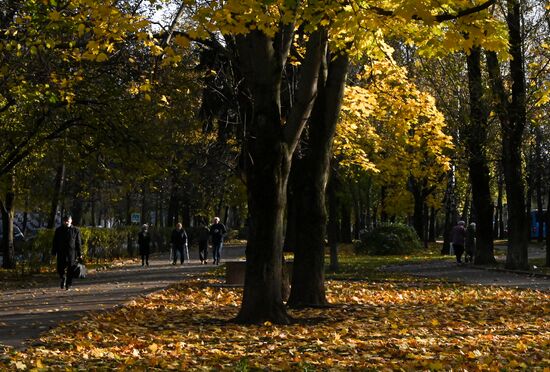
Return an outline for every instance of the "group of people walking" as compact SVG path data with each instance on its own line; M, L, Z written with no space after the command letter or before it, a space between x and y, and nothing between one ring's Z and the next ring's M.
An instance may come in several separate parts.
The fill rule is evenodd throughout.
M462 264L462 255L465 254L464 259L466 263L473 262L474 257L475 253L475 245L476 247L475 235L476 225L473 221L467 228L465 221L459 221L456 226L455 225L451 231L451 241L453 250L458 264Z
M212 225L208 227L203 223L200 224L197 232L197 237L199 249L199 257L201 264L207 264L208 254L208 240L212 242L213 264L218 265L220 262L223 239L227 231L225 227L220 221L219 217L215 217ZM182 265L186 258L189 260L189 253L188 251L189 239L187 234L181 223L177 223L171 234L170 241L172 252L171 257L173 265L177 264L178 258ZM149 265L149 258L151 239L147 224L144 224L138 235L138 241L139 251L142 262L142 266Z
M57 265L57 269L60 279L60 285L61 289L69 290L76 274L75 268L78 262L82 260L82 236L80 230L76 227L72 225L72 218L69 214L62 218L62 224L55 230L52 247L52 256L56 256ZM199 248L199 258L202 264L207 264L208 254L208 242L211 241L212 247L213 259L212 263L216 265L220 264L221 253L224 237L227 232L225 226L221 223L219 217L214 217L212 225L208 226L202 222L199 227L197 237ZM188 244L189 239L187 234L181 223L177 223L171 235L170 241L172 249L172 263L176 264L179 255L180 264L184 264L186 255L189 260ZM142 266L149 265L149 259L151 240L151 236L147 224L144 224L141 229L138 235L138 243Z

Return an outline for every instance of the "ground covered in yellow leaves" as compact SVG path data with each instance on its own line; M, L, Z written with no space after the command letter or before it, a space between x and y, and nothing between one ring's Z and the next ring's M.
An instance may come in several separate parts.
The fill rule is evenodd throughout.
M294 325L280 326L269 324L247 326L231 323L231 319L237 315L242 290L222 287L213 279L181 283L112 311L92 314L79 321L61 326L44 335L42 345L20 352L9 350L0 359L0 369L57 370L61 369L106 370L110 368L136 370L247 370L261 368L272 370L338 370L342 369L407 370L500 370L505 369L550 370L550 294L538 291L473 287L410 280L370 282L364 281L327 281L328 300L335 306L324 309L289 311L295 320Z

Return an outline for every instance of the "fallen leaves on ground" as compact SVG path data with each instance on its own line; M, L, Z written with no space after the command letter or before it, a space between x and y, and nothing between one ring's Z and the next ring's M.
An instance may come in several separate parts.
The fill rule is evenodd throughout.
M292 325L281 326L268 323L252 326L239 325L231 322L238 312L242 290L220 286L214 280L197 280L183 283L134 301L113 311L88 314L82 320L63 325L50 331L41 338L41 345L22 352L10 351L0 359L0 369L23 370L73 369L94 370L189 370L212 369L243 370L259 368L274 370L347 370L351 369L398 370L503 370L517 369L550 371L550 337L549 294L538 291L466 286L405 281L399 282L327 281L327 297L334 306L322 309L288 310L295 321Z

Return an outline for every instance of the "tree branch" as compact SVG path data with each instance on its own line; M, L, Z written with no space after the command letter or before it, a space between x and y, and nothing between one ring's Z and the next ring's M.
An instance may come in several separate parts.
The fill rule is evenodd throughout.
M497 0L487 0L487 1L478 5L473 7L460 10L457 13L453 14L445 12L438 15L434 16L435 21L440 22L457 19L462 17L476 13L486 9L495 4ZM374 6L367 8L380 15L386 16L390 17L395 15L395 12L391 10L387 10L379 7ZM423 20L421 16L415 15L411 17L414 20Z

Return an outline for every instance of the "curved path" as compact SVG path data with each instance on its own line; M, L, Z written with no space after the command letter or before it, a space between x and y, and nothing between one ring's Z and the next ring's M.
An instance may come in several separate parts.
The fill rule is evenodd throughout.
M550 291L550 277L546 276L515 273L503 270L494 270L467 264L459 266L453 261L447 260L434 261L411 264L397 265L387 266L382 269L385 271L405 273L419 277L438 278L442 278L452 282L458 282L473 285L481 285L485 286L490 285L515 288L532 289L544 291Z
M201 265L195 252L190 252L191 262L174 265L170 264L166 256L150 259L150 266L144 267L137 263L102 271L90 272L86 279L75 280L70 291L59 289L59 280L52 278L33 288L5 290L1 292L0 303L0 353L2 344L21 349L25 347L25 340L35 343L40 334L61 322L78 319L88 311L109 309L125 303L136 297L166 288L168 285L211 270L216 267L212 265L210 260L208 265ZM224 247L223 257L231 259L244 256L244 247Z
M212 270L216 266L199 264L196 252L191 252L191 262L183 265L171 265L166 257L150 259L150 266L143 268L136 263L104 271L92 272L86 279L76 281L72 290L66 291L59 288L57 279L52 278L33 288L6 290L1 291L0 304L0 353L4 344L20 349L27 345L25 340L34 345L39 343L38 336L43 332L55 326L61 322L79 319L88 311L105 310L124 304L134 298L165 288L171 284ZM442 260L416 264L398 265L383 268L388 271L396 271L418 276L443 278L468 284L493 285L521 288L528 288L546 291L550 290L550 277L537 277L489 270L467 265L459 266L449 260ZM224 247L223 258L232 259L244 256L244 246Z

